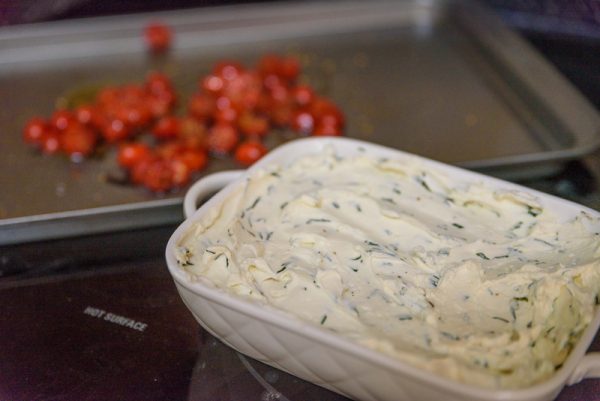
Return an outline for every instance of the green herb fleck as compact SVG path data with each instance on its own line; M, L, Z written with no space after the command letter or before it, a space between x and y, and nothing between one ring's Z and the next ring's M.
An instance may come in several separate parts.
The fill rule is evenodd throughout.
M421 185L425 189L429 192L431 192L431 190L429 186L428 185L425 180L419 177L416 177L417 180Z
M491 318L497 320L504 322L505 323L509 323L509 320L506 319L498 316L495 316Z
M229 265L229 260L227 256L223 253L221 253L217 255L214 259L215 261L222 257L223 256L225 256L226 266L227 268Z
M327 318L327 315L323 315L322 320L321 318L320 324L322 325L326 322Z
M490 260L489 257L487 257L483 252L480 252L476 253L477 256L485 260Z
M518 229L522 226L523 222L521 221L517 222L513 227L512 226L510 230L514 230Z
M452 223L453 226L460 229L463 229L464 227L463 225L456 223Z
M528 205L527 206L527 213L534 217L537 217L540 213L541 215L542 210L539 208Z
M312 219L308 219L306 222L307 225L314 223L322 222L324 223L331 222L331 220L323 218L310 218Z
M259 195L247 209L246 207L246 211L251 210L260 202L261 198Z
M441 334L445 337L454 341L456 341L460 340L460 337L457 335L452 334L444 331L442 331Z

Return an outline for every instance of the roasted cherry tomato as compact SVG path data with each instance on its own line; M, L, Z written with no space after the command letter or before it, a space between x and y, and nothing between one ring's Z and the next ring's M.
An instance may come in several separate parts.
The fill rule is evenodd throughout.
M212 74L203 78L200 83L200 87L204 92L209 94L216 95L220 93L223 89L224 85L224 81L222 77Z
M171 189L174 185L174 172L172 163L168 160L159 158L150 161L143 174L142 182L145 187L155 192L165 192Z
M299 75L301 67L300 68L300 63L298 59L290 56L291 57L286 57L282 59L280 63L279 68L278 74L284 78L289 81L293 81L297 79Z
M76 120L75 116L70 111L66 110L56 110L52 115L50 119L50 123L52 126L60 131L64 131L68 126Z
M117 118L114 118L107 121L105 125L102 128L102 135L105 140L110 143L114 143L128 138L131 131L128 125L122 120Z
M94 131L79 123L75 124L72 124L60 134L60 146L61 150L71 157L73 161L81 161L82 158L92 154L95 148L97 137Z
M234 157L238 162L244 166L249 166L258 160L266 154L268 150L263 144L258 141L254 140L250 140L241 143L236 149Z
M87 125L92 123L94 114L97 111L90 105L81 105L75 109L75 115L78 122L82 124Z
M135 142L137 143L125 143L120 145L118 153L117 158L119 165L125 168L130 169L141 162L150 158L152 154L151 150L149 146L143 143Z
M211 119L216 109L216 102L214 98L206 94L200 93L201 94L196 94L191 97L188 104L188 113L192 116L200 120L207 121Z
M300 85L293 88L292 92L292 96L295 102L298 106L303 107L308 106L313 100L316 97L312 88L306 85Z
M152 129L152 132L155 137L159 139L170 139L175 138L179 135L180 123L179 118L172 116L165 116L158 120Z
M192 171L189 167L185 162L178 158L167 160L170 170L172 171L171 175L172 185L174 187L181 187L188 183L192 175Z
M210 152L217 155L224 155L233 151L239 141L239 134L235 128L231 125L226 123L217 123L212 127L210 128L207 140L207 147Z
M206 150L207 132L206 126L202 123L191 117L181 119L179 129L179 140L185 148Z
M40 144L42 152L46 154L53 154L59 152L60 148L60 135L59 131L54 128L52 128L45 131L42 136Z
M314 130L312 134L312 135L317 136L340 136L342 135L342 131L340 127L324 125L317 125Z
M166 93L170 93L174 92L173 86L171 81L169 77L162 73L156 71L149 73L146 77L146 81L144 87L150 94L155 95L161 95Z
M161 53L166 51L171 45L172 38L171 29L166 25L162 23L158 22L154 22L147 25L144 31L144 37L149 50L154 53Z
M34 145L40 145L44 132L48 130L48 126L47 122L43 119L39 117L34 117L28 121L23 130L23 138L26 143Z
M205 168L208 162L208 156L205 150L199 150L185 149L180 152L174 156L174 158L183 162L192 172L199 171Z
M216 64L213 70L213 74L227 81L232 81L239 77L244 71L244 67L240 63L236 61L221 61Z
M315 120L312 114L306 110L297 110L293 115L291 119L291 126L295 131L300 133L304 135L308 135L312 133L315 125Z
M260 116L246 110L239 118L237 122L240 130L244 135L248 136L252 136L259 137L264 136L268 133L269 129L269 123L267 117Z

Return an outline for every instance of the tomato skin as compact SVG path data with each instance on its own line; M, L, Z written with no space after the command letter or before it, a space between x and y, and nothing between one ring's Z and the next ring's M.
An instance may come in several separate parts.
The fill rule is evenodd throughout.
M207 140L207 145L208 149L212 154L219 155L223 155L231 153L235 148L239 141L239 133L232 125L225 123L217 123L212 127L210 128Z
M114 143L125 139L129 136L131 131L129 127L123 120L116 118L107 121L102 128L102 135L105 140L110 143Z
M293 88L292 92L292 96L296 104L301 107L305 107L309 105L315 98L315 94L312 88L306 85L300 85Z
M192 96L189 101L188 106L188 113L192 116L200 120L205 121L210 120L214 113L216 109L216 103L213 97L203 93L199 93Z
M29 120L24 127L22 135L25 142L32 145L40 145L42 140L43 134L48 130L48 126L47 121L40 117L34 117Z
M179 140L184 147L192 149L197 149L206 150L207 130L205 125L193 118L189 117L184 117L180 122Z
M331 125L317 125L312 133L312 135L317 136L341 136L342 134L342 128Z
M282 61L281 57L277 55L273 54L266 54L259 59L256 69L263 76L272 75L270 74L278 75L280 71L280 68Z
M318 119L319 124L325 126L333 126L339 128L343 128L345 124L345 119L343 113L335 106L323 111L319 116Z
M314 129L315 125L315 119L313 115L306 110L299 110L295 111L291 119L291 125L292 129L299 133L303 135L307 135L311 134Z
M50 124L54 127L60 131L64 131L68 126L76 120L74 115L70 111L66 110L56 110L52 115L50 119Z
M149 94L158 96L162 94L174 92L173 86L171 80L167 75L160 72L153 71L148 74L145 81L144 88Z
M221 78L226 81L232 81L239 77L244 71L244 68L241 63L231 60L225 60L217 63L213 69L213 74Z
M200 88L206 93L211 95L216 96L220 94L224 87L224 81L221 77L211 74L202 79L200 83Z
M236 109L232 107L227 108L219 109L213 114L217 124L221 124L230 125L235 124L238 118L239 114Z
M178 158L174 158L176 159L167 160L167 162L171 171L171 187L181 187L187 184L190 180L192 173L192 171L186 163Z
M316 118L320 118L323 114L331 112L338 112L337 106L328 99L323 97L315 97L308 107L310 111Z
M150 147L143 143L138 142L134 143L127 143L120 145L117 157L118 164L123 168L130 169L144 160L150 159L152 155Z
M93 119L93 115L96 111L95 108L90 105L81 105L75 109L74 113L78 122L85 125L91 124Z
M135 104L137 105L124 106L118 109L116 113L116 117L122 120L129 126L133 128L140 128L146 126L150 122L152 118L152 114L149 108L144 104Z
M246 110L240 117L237 122L240 130L243 134L247 136L260 137L264 136L268 133L270 126L268 119L264 117L260 116Z
M274 103L270 111L270 115L272 122L276 125L281 126L285 126L289 125L292 119L293 108L290 104L284 103Z
M174 156L174 159L178 160L182 162L189 168L191 172L200 171L206 167L208 163L208 156L206 151L200 150L185 149Z
M154 192L165 192L173 188L174 182L174 173L172 164L167 160L159 158L150 161L143 175L142 184L147 188Z
M289 56L282 59L279 66L278 74L284 78L289 81L295 81L298 77L301 69L299 60L297 58Z
M82 157L86 157L92 154L95 148L97 138L96 133L84 126L78 123L79 124L71 124L65 131L61 133L59 140L60 144L60 149L71 157L75 161L79 161Z
M180 122L178 118L173 116L165 116L158 120L152 129L152 132L155 137L162 140L177 138L179 136L180 128Z
M150 51L154 53L161 53L167 51L171 45L172 36L170 27L162 23L158 22L154 22L147 25L144 30L144 37L147 46Z
M244 166L250 166L262 157L268 152L267 148L261 143L255 140L250 140L243 142L236 148L234 156L237 162Z
M46 154L54 154L60 151L60 135L59 131L54 128L45 131L42 135L40 145L41 143L41 151Z

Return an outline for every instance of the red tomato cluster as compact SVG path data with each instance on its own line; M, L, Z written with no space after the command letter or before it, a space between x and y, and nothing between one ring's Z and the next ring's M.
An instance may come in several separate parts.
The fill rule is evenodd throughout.
M47 153L63 153L78 161L93 154L99 145L118 145L117 161L128 173L131 182L157 192L163 192L186 185L194 173L205 168L211 155L217 157L233 155L236 161L246 167L268 153L262 139L275 127L287 127L302 135L342 135L345 118L338 107L326 98L317 95L310 86L296 84L301 68L296 58L269 55L261 58L255 69L246 69L238 62L224 61L217 64L211 73L200 79L198 89L188 101L185 116L174 115L177 97L170 79L162 73L150 73L142 85L129 84L116 87L107 87L98 92L93 102L71 110L57 110L49 119L33 118L27 124L23 133L25 141ZM144 142L134 141L147 132L151 133L151 139Z

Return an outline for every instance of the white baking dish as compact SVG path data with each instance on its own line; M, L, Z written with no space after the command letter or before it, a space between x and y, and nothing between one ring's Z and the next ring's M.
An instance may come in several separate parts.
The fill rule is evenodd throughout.
M298 157L318 152L331 144L341 156L365 154L375 157L412 158L416 156L392 149L346 138L309 138L294 141L276 149L246 171L230 171L210 175L194 184L185 197L184 208L187 219L172 235L166 249L167 263L181 297L200 324L211 333L233 348L242 353L311 382L357 400L399 401L440 400L526 400L531 401L552 400L565 385L577 383L584 378L600 377L600 353L585 353L600 325L600 309L561 368L548 380L524 389L512 390L490 390L464 384L429 373L397 359L358 345L329 331L302 321L284 312L231 295L201 280L191 280L189 274L178 266L174 250L182 235L209 209L223 201L234 188L243 182L247 173L271 163L285 164ZM583 210L595 217L600 217L598 212L570 202L506 182L423 158L423 165L443 170L450 176L462 181L484 181L493 187L521 190L535 195L545 208L551 209L567 219ZM196 204L215 192L219 192L196 211Z

